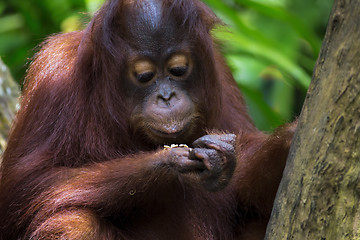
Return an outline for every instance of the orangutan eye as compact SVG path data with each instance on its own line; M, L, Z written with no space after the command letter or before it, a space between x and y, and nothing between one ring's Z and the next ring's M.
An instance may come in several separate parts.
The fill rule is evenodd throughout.
M175 54L168 62L168 72L173 76L178 77L182 77L186 75L188 73L189 69L190 62L187 56L183 54Z
M172 75L178 77L180 77L186 74L188 69L188 67L186 66L178 66L176 67L170 68L169 71L171 74Z
M154 78L155 74L154 72L147 72L139 74L134 74L137 76L135 76L138 82L142 83L146 83L150 81Z
M145 60L136 61L133 67L133 74L136 80L140 83L146 83L150 81L155 77L156 73L156 69L153 63L149 61Z

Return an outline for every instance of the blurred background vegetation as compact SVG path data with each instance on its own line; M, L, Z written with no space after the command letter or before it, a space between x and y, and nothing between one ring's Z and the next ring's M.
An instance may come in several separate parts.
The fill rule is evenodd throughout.
M214 34L221 42L222 49L248 104L250 113L258 127L263 130L269 131L280 124L291 120L299 114L320 48L333 2L332 0L204 0L226 24L214 30ZM29 60L36 50L36 46L51 34L78 30L84 27L104 0L0 0L0 56L10 68L15 79L21 84Z

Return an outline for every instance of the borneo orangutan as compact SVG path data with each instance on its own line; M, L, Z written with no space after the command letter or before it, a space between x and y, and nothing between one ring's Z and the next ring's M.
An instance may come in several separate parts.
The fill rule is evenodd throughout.
M262 239L285 163L295 124L279 128L271 135L263 134L255 128L247 113L242 97L224 60L212 38L210 30L221 21L201 2L196 0L108 0L84 30L50 37L35 57L28 71L20 109L11 132L1 168L0 203L0 239L158 239L201 240ZM167 147L163 145L187 144Z

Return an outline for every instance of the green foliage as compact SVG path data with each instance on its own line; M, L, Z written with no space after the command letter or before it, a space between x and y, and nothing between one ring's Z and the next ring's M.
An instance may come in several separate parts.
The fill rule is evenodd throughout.
M10 0L12 1L0 2L0 55L6 64L10 67L15 78L20 82L22 81L28 59L34 54L36 46L49 35L61 31L61 23L70 16L79 15L79 11L85 12L85 5L83 0L34 0L30 1L18 0Z
M290 120L300 112L298 106L302 104L304 95L311 79L312 70L319 52L329 13L333 1L295 0L204 0L226 24L214 30L213 34L219 40L228 63L232 69L235 78L244 95L249 107L249 111L257 126L263 130L270 130L282 123Z
M216 38L220 40L222 49L249 106L249 111L258 127L264 130L270 130L282 123L291 120L293 116L297 114L302 103L304 94L310 81L313 67L320 48L332 1L328 0L204 0L227 25L216 28L213 33ZM49 35L60 32L67 32L81 29L91 17L86 12L95 12L105 0L33 0L29 1L19 0L0 0L0 56L10 67L15 78L21 83L28 59L34 54L37 45Z

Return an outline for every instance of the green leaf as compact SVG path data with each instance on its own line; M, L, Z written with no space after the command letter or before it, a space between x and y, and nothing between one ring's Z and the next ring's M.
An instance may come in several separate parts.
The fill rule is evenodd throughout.
M85 0L88 11L92 13L96 12L101 6L103 4L104 0Z
M15 14L6 16L0 18L0 34L10 31L22 28L24 25L24 21L21 15L19 14Z
M240 84L240 88L245 98L249 111L250 116L254 120L255 124L260 130L267 131L271 131L278 126L284 122L280 115L273 111L265 101L261 92L249 88Z
M313 30L303 23L302 20L293 15L288 12L282 7L264 3L252 0L235 0L235 2L248 7L262 14L270 17L276 19L280 20L287 24L290 24L295 31L303 38L310 43L313 50L316 54L320 51L321 41L314 33Z
M234 34L224 29L218 28L214 33L216 37L226 43L226 48L235 51L239 51L246 52L255 56L259 56L269 61L279 67L283 71L287 73L296 80L299 84L305 88L307 88L311 80L311 78L298 64L276 49L272 48L261 42L254 43L254 41L245 35L241 34ZM286 79L289 81L288 84L294 84L288 80L291 79Z

